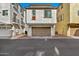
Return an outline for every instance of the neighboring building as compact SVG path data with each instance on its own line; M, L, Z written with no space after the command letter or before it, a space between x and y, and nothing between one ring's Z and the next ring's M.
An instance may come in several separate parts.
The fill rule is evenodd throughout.
M79 3L71 3L70 6L70 23L68 24L69 28L68 31L70 31L70 33L67 33L71 36L79 36Z
M8 37L13 36L14 36L18 34L21 34L23 32L24 26L24 21L23 23L24 17L24 11L20 6L18 3L0 3L0 36L10 36Z
M32 5L28 8L26 8L26 18L27 22L26 20L27 26L25 27L27 27L26 31L27 31L28 36L54 36L55 35L55 31L56 17L56 8L52 7L51 4L30 4Z
M69 3L71 4L67 3L63 3L65 4L61 4L58 9L57 15L57 19L56 30L57 34L65 35L66 36L79 36L79 4L77 3ZM59 16L59 14L62 15L64 16Z
M64 3L60 5L57 10L57 18L56 31L56 35L60 35L67 36L68 27L68 23L70 18L70 13L69 15L70 12L69 3Z

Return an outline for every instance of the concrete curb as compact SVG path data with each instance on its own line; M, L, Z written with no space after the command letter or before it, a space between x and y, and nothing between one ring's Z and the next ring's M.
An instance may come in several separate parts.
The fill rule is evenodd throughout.
M18 39L25 36L26 35L17 35L17 36L10 38L13 39Z
M77 36L71 36L71 38L78 39L79 39L79 37Z

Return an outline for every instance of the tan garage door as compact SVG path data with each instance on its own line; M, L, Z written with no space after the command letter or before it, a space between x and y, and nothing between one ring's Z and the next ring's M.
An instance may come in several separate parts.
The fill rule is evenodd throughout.
M49 27L32 27L32 36L51 36L51 28Z
M75 36L79 36L79 29L77 29L74 35Z

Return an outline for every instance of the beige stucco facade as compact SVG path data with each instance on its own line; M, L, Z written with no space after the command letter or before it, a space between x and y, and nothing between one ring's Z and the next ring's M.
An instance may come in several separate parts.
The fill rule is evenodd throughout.
M63 4L61 4L58 9L57 12L57 18L56 31L59 35L67 35L67 31L68 27L67 25L69 21L69 4L67 3Z
M79 15L78 14L79 13L79 4L78 3L70 3L70 4L69 3L65 3L63 4L63 8L61 10L62 4L59 7L58 9L59 11L57 12L57 17L59 17L59 18L57 18L57 20L58 21L56 25L56 30L58 32L58 34L65 35L65 36L75 36L76 32L79 29L79 25L78 25L79 24ZM61 16L59 16L59 14L63 14L63 17L62 20L60 18L61 18ZM62 12L61 11L62 11ZM60 19L60 20L59 19ZM58 20L59 20L59 21Z
M70 6L70 23L79 23L79 19L78 21L79 17L78 13L79 9L79 4L77 3L71 3Z

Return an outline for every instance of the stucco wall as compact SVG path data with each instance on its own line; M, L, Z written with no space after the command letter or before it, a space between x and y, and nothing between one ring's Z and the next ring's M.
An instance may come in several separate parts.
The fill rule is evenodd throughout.
M27 17L26 15L27 19L27 23L35 23L33 24L38 23L44 23L51 24L56 23L56 10L52 10L52 18L44 18L44 10L36 10L36 20L32 20L32 10L27 10Z
M70 13L69 15L70 11L69 4L68 3L64 3L63 6L62 10L60 5L60 8L59 6L57 13L57 18L58 16L57 20L60 19L57 23L56 26L56 30L58 33L59 34L67 36L68 27L67 24L69 23L70 17ZM61 19L61 15L63 15L62 21Z
M79 9L79 3L71 3L70 6L70 23L79 23L79 17L78 13Z
M28 27L27 33L28 31L27 35L29 36L32 36L32 27Z
M0 3L0 13L1 11L0 16L0 22L6 23L10 23L10 3ZM3 16L2 14L2 10L8 10L8 16Z

